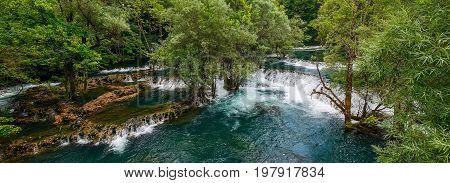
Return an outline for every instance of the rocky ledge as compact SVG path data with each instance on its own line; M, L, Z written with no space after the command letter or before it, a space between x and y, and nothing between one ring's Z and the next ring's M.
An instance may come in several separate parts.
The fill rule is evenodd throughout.
M118 136L123 137L131 136L134 133L138 133L143 128L150 125L161 124L177 118L190 109L190 105L183 103L170 103L164 105L161 110L149 112L148 114L132 118L123 123L117 124L98 123L91 121L88 119L71 124L59 125L57 130L54 130L45 136L25 137L16 139L10 142L9 145L0 150L0 161L16 161L20 158L28 157L39 153L54 150L61 146L62 144L75 143L90 143L94 144L99 143L109 143Z
M118 136L122 137L126 137L135 133L150 125L160 124L175 119L190 109L190 105L186 103L167 103L148 108L143 109L129 118L125 116L113 122L104 122L97 118L98 114L104 112L109 112L108 109L117 103L129 100L138 96L140 90L148 86L144 84L134 83L131 85L123 85L124 81L128 78L136 81L145 76L137 74L126 75L126 74L113 75L94 77L87 80L87 92L101 87L107 89L98 95L92 100L82 103L66 100L62 88L39 87L28 90L18 98L13 104L13 114L17 124L34 129L33 125L43 125L47 127L31 132L23 132L9 139L0 139L0 162L4 161L13 162L43 152L54 150L63 144L74 143L109 143Z

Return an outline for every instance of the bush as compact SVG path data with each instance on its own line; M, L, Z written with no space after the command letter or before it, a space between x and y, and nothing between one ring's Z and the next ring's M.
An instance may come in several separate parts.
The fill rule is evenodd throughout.
M375 149L379 155L378 160L379 162L390 163L448 163L450 160L450 133L444 129L434 128L421 124L414 124L406 127L402 130L392 134L396 134L386 145L386 147L375 147ZM390 125L389 130L394 130L395 127L391 126Z
M10 123L14 122L14 119L12 118L0 117L0 137L7 137L11 135L16 134L21 131L21 128L14 125L2 125L6 123Z

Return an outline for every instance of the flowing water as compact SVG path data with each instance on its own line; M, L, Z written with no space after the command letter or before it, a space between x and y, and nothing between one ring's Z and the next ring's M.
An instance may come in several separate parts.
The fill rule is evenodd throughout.
M344 132L342 116L325 100L317 97L311 97L310 93L319 84L315 64L293 60L271 62L263 69L257 71L237 93L230 95L222 89L218 91L219 98L211 104L169 123L147 126L136 132L127 136L119 136L110 144L87 144L83 141L77 144L66 144L57 151L39 155L24 161L31 162L374 162L375 154L371 145L381 145L383 140L362 134ZM144 94L132 101L120 105L103 116L132 114L126 110L137 110L144 107L179 99L183 95L181 91L174 90L176 82L172 81L170 87L164 87L164 82L158 82L162 89ZM224 84L219 82L218 89Z

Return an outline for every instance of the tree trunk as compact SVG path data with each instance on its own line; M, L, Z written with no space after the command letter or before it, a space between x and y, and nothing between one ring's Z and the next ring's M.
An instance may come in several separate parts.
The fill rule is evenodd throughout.
M352 93L353 85L352 87L353 81L353 54L349 59L347 65L346 77L345 94L344 108L345 124L346 128L352 128L352 121L351 119L352 115L351 111L352 101Z
M87 91L88 83L88 74L85 74L84 77L83 92L84 93L88 92Z
M68 91L68 96L70 99L76 96L77 83L76 78L76 74L74 68L74 64L71 60L70 62L66 62L64 65L64 71L66 79L66 81L68 84L68 88L67 93Z
M211 93L212 97L212 98L216 98L216 92L217 86L216 85L216 81L215 78L211 84L211 91L212 95Z
M226 59L224 63L223 64L224 70L227 71L227 72L224 79L224 88L229 91L233 92L239 90L240 83L238 79L234 76L233 69L233 63L231 59Z

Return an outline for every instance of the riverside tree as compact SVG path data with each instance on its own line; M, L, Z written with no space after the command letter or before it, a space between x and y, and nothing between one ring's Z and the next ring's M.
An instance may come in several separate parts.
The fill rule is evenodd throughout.
M226 90L236 91L250 72L260 64L262 56L266 53L274 52L278 53L292 46L295 41L289 39L302 37L301 30L293 31L290 26L290 21L281 9L272 0L238 1L210 0L196 0L190 1L174 0L165 17L170 21L169 36L156 51L152 56L161 64L172 68L176 76L180 77L190 88L193 104L198 106L206 101L208 95L206 91L212 91L210 95L214 96L216 79L224 78Z
M449 131L450 123L450 79L450 58L449 54L450 46L449 41L450 33L448 26L449 5L446 1L432 0L411 1L403 1L397 9L389 14L388 19L382 22L382 29L362 44L361 57L356 68L365 70L369 77L369 86L373 92L383 96L385 104L391 106L394 110L394 116L388 120L390 122L387 131L390 138L385 148L378 147L379 161L384 162L450 162L450 135Z
M371 112L367 112L368 108L364 108L362 112L358 115L352 111L352 96L354 89L354 65L356 61L361 55L360 48L361 41L371 36L371 33L379 27L378 22L385 13L388 12L394 2L382 0L325 0L320 8L318 18L312 22L313 27L318 30L319 38L323 44L327 47L324 60L331 66L335 68L339 74L333 79L337 81L341 80L344 96L343 98L339 96L339 91L333 90L331 86L327 86L321 76L322 86L318 89L313 91L313 94L322 95L328 98L343 114L345 118L345 124L346 128L352 128L352 119L360 121L371 116ZM375 112L379 109L375 109Z
M17 83L34 83L62 77L69 99L77 94L79 75L83 76L86 82L87 75L101 67L118 62L134 60L142 43L141 39L129 23L131 9L124 6L139 0L132 0L123 2L90 0L52 0L48 1L32 0L12 0L0 2L3 8L0 12L2 20L0 24L0 70L5 71L0 73L0 77L8 79L2 85L11 85Z

